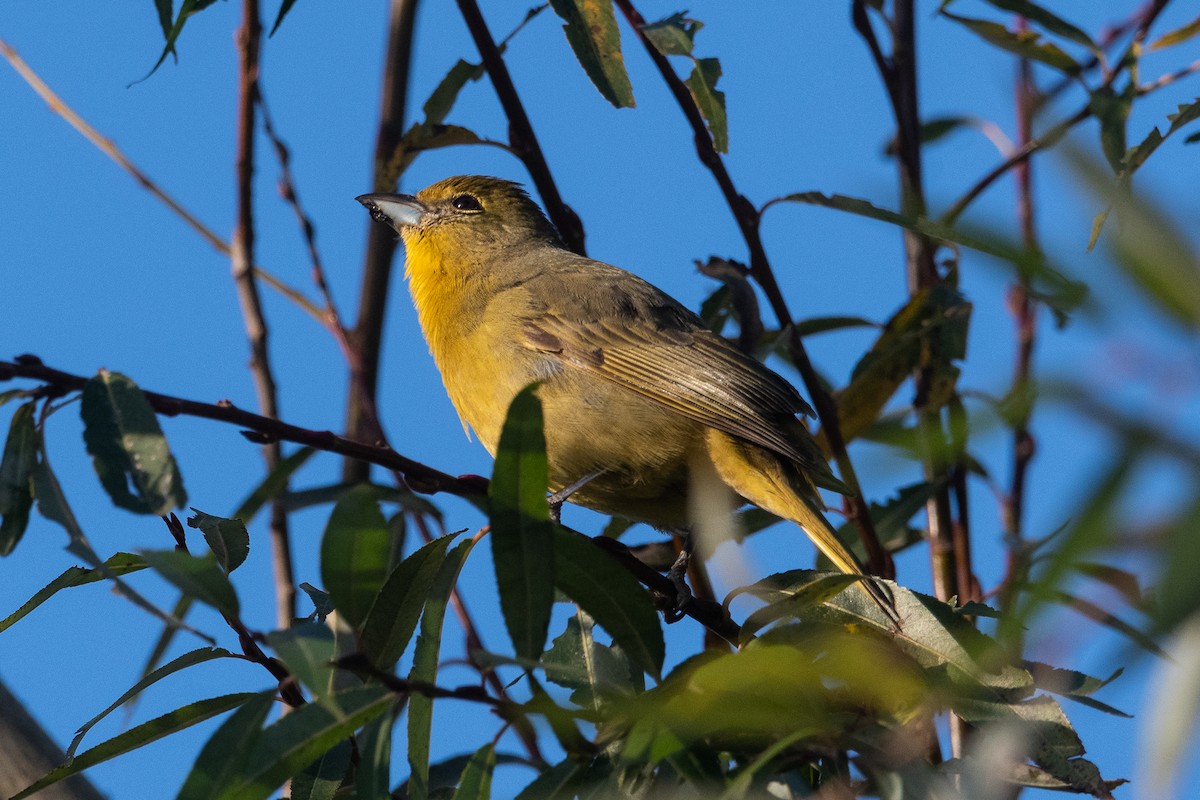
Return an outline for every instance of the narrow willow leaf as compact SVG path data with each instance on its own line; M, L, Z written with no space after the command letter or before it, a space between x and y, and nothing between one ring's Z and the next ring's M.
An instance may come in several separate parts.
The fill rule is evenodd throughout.
M989 4L999 9L1022 16L1043 28L1047 31L1084 46L1094 53L1099 54L1101 50L1088 34L1078 27L1040 6L1026 0L986 0Z
M236 779L246 765L250 753L264 723L276 703L276 692L271 690L253 695L221 724L205 744L181 788L177 800L214 800L228 783Z
M173 7L173 0L154 0L157 14L164 37L169 37L172 25Z
M108 577L108 573L122 575L145 569L147 565L140 557L126 553L118 553L105 560L105 571L92 568L70 567L37 592L18 609L0 622L0 632L4 631L31 612L59 591L104 580Z
M236 693L195 702L137 726L82 753L69 763L57 767L14 796L9 800L23 800L46 787L77 774L90 767L119 756L199 723L237 707L259 696L257 693Z
M758 609L748 616L741 629L740 640L743 644L752 640L758 632L771 623L784 618L802 619L806 611L828 600L864 578L860 576L838 573L816 575L801 585L790 587L785 598Z
M1128 90L1119 94L1106 86L1091 94L1089 107L1099 123L1102 150L1114 173L1120 173L1127 156L1127 127L1134 97L1134 92Z
M216 659L234 657L231 653L221 648L201 648L184 654L152 672L140 680L114 702L79 728L66 751L66 758L70 761L87 733L98 723L113 711L120 707L153 684L170 675L187 668Z
M84 424L84 439L102 484L115 504L130 511L161 516L187 503L182 479L153 410L140 389L127 376L103 370L86 383L82 393L81 414Z
M346 775L351 762L353 748L349 739L342 739L292 779L289 800L333 800ZM359 796L370 797L371 795L360 794Z
M156 72L169 55L175 52L175 45L188 18L212 4L213 0L183 0L178 13L169 27L165 32L165 44L162 52L158 59L148 73L136 82L144 81Z
M1156 39L1148 48L1151 51L1163 49L1188 41L1200 33L1200 16Z
M283 0L280 7L277 17L270 30L269 37L275 34L282 22L284 18L295 4L296 0Z
M266 800L276 788L356 730L387 711L394 704L394 698L388 690L375 686L343 690L318 703L310 703L293 711L262 731L246 763L246 768L238 781L226 785L219 797L223 800Z
M286 629L273 631L266 635L267 642L292 675L305 686L318 698L328 695L334 687L334 670L332 663L337 654L334 633L327 625L317 622L305 622Z
M238 507L230 517L249 523L266 503L277 497L285 488L290 477L317 451L313 447L301 447L278 463L275 467Z
M374 492L369 486L357 486L345 494L333 509L326 527L321 546L321 574L324 585L340 615L352 627L357 628L364 620L386 578L392 543L386 520L380 508Z
M392 182L407 169L421 152L460 145L474 145L489 144L484 139L470 129L460 126L421 122L415 124L406 131L397 145L383 171Z
M659 679L665 654L665 647L657 612L648 594L633 577L610 556L583 535L558 527L553 533L555 586L577 604L605 629L637 667Z
M249 535L241 519L229 519L210 515L193 508L194 515L187 519L188 526L200 530L220 566L229 574L245 561L249 551Z
M34 419L35 401L30 401L18 407L11 420L0 464L0 556L7 556L12 552L22 536L27 526L33 502L33 474L37 465L37 436Z
M695 36L703 26L702 22L686 17L684 12L678 12L656 22L644 24L640 29L659 52L665 55L680 55L687 56L692 54Z
M233 618L238 616L240 609L237 595L227 576L213 560L193 556L188 553L172 550L147 550L141 554L148 565L183 592Z
M392 736L395 720L393 714L382 714L363 728L354 738L358 746L359 759L355 774L356 796L364 798L383 798L391 796L391 770ZM399 795L410 800L421 800L414 795Z
M429 588L415 647L410 680L432 683L436 681L446 608L462 567L475 544L475 539L468 539L459 543L442 561L433 582ZM413 800L426 800L430 789L430 740L432 728L433 699L415 692L409 697L408 720L408 760L410 768L408 795Z
M555 584L555 556L546 494L548 475L541 403L534 384L522 390L512 401L499 441L489 493L491 512L491 543L502 612L516 652L519 656L535 659L541 654L547 635Z
M705 121L712 139L714 149L719 153L728 153L728 134L725 99L724 93L716 89L716 84L722 74L719 60L715 58L703 58L696 61L693 70L685 82L699 110Z
M463 771L459 784L453 796L453 800L488 800L491 796L491 787L492 775L496 762L494 744L489 743L482 747L473 754Z
M484 74L483 66L459 59L434 89L423 106L426 124L440 124L445 120L463 87L470 81L476 80Z
M457 535L452 533L429 542L396 566L378 593L363 623L360 641L363 653L381 670L390 672L406 649L428 597L428 592L438 572L446 551Z
M621 52L620 37L611 0L550 0L551 7L566 23L563 27L568 41L585 72L602 96L617 108L635 106L632 89Z
M1001 24L985 20L957 15L943 9L939 14L959 23L986 41L1021 57L1040 62L1056 69L1067 75L1076 75L1082 70L1082 66L1053 43L1041 41L1040 35L1033 31L1011 31Z
M959 116L933 118L921 123L918 133L919 141L923 144L934 143L962 127L980 125L981 121L973 117ZM892 157L898 153L898 140L893 136L884 147L884 155Z

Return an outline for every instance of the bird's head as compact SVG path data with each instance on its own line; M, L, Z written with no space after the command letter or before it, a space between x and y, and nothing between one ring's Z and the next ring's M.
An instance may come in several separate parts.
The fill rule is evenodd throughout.
M473 247L482 245L492 247L535 242L561 245L560 237L540 209L519 184L498 178L479 176L457 176L442 180L412 195L396 194L366 194L355 198L369 210L374 219L390 226L400 233L409 247L418 242L433 246L442 251L460 246Z

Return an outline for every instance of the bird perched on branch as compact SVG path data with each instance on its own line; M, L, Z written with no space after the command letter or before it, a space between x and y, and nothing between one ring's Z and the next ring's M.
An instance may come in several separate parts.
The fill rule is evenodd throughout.
M572 503L668 529L690 529L696 521L698 495L714 484L727 486L739 497L801 526L817 547L844 573L864 574L863 568L823 517L817 487L843 489L797 414L812 414L791 384L708 329L694 313L660 290L627 271L569 252L545 215L518 184L487 176L450 177L412 195L370 194L356 198L379 220L401 234L407 254L406 271L421 327L458 415L494 456L510 402L519 391L536 380L544 412L550 488L555 491L590 478L568 498ZM890 616L891 600L881 586L866 580L862 585Z

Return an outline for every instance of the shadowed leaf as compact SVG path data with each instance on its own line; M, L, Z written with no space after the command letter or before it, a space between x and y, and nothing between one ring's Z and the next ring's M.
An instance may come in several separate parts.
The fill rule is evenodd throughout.
M547 634L555 583L555 553L546 495L548 475L541 403L534 384L523 389L512 401L499 441L489 493L491 512L491 543L502 612L517 655L534 660L541 654Z
M703 58L696 61L693 69L685 83L691 93L711 135L714 149L719 153L728 153L728 134L725 99L724 93L716 89L716 85L722 74L719 60L715 58Z
M37 464L37 437L34 420L35 403L31 401L20 406L12 417L0 464L0 547L0 556L7 556L12 552L22 536L27 526L33 502L33 474Z
M37 592L18 609L0 622L0 633L5 630L27 615L60 590L97 582L107 579L109 574L123 575L143 569L147 567L140 557L126 553L117 553L105 561L105 570L77 567L69 567L55 579Z
M228 577L212 559L195 557L187 553L173 550L148 550L140 553L149 566L186 594L211 606L231 617L237 617L240 611L238 598Z
M190 771L176 800L214 800L228 783L235 779L245 766L250 753L264 723L277 702L274 690L252 695L221 724L205 744Z
M210 515L193 508L194 515L187 519L188 526L200 530L221 567L229 574L245 561L249 551L249 535L241 519L228 519Z

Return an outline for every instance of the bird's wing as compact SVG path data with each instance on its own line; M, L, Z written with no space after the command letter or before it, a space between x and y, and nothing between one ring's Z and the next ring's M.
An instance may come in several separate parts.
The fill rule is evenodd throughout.
M812 465L819 452L785 433L796 413L812 414L811 409L788 382L704 327L700 319L660 290L616 268L591 262L591 293L572 293L572 299L539 297L541 307L523 321L524 344L542 353L556 356L564 363L619 384L702 423L775 451L805 466Z

